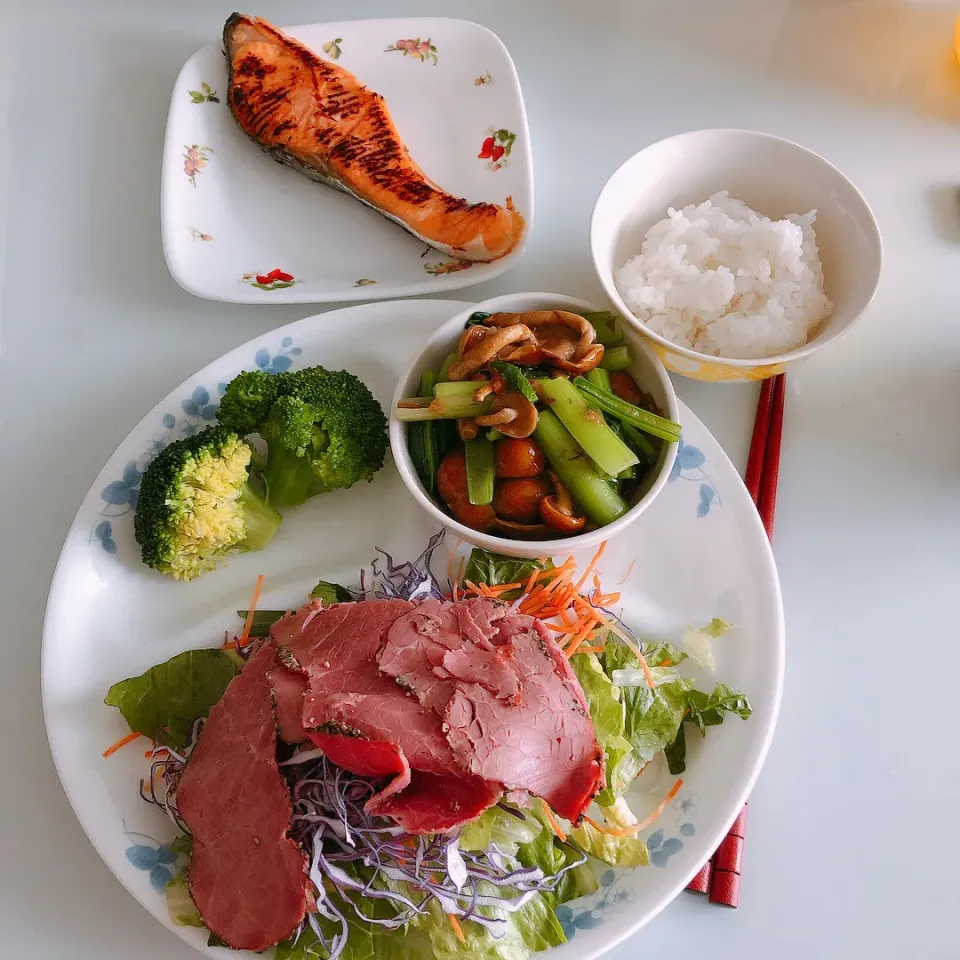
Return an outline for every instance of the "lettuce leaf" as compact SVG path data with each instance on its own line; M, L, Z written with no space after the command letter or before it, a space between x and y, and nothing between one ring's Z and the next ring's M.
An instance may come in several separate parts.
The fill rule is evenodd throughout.
M495 805L487 810L477 819L465 825L462 829L459 844L461 849L471 851L484 851L490 848L491 843L495 843L506 854L515 855L520 844L528 844L536 839L544 830L543 825L530 814L524 813L522 819L512 815Z
M429 936L435 960L463 960L468 957L472 960L526 960L532 954L566 942L566 936L555 914L553 904L544 895L537 895L516 912L489 911L507 919L507 930L502 938L496 939L484 927L469 921L461 921L465 942L460 942L449 920L436 901L432 902L426 914L413 922L411 926ZM403 957L414 957L412 953L405 953Z
M517 856L522 865L528 867L539 867L546 875L553 875L570 863L580 859L578 851L572 845L561 842L546 825L541 814L536 817L544 827L535 840L520 847ZM567 871L561 879L555 894L544 896L553 906L594 892L598 887L596 876L587 862L579 866Z
M672 668L687 658L687 654L666 642L649 646L643 653L657 685L652 689L645 683L619 688L625 711L624 736L632 744L632 756L640 768L662 750L666 752L671 775L684 772L686 746L682 726L685 720L696 724L703 736L707 727L722 723L724 713L734 713L746 720L752 712L748 698L725 683L718 683L712 693L696 690L694 679L672 676ZM608 642L601 661L604 672L611 677L615 670L634 670L639 667L639 661L625 644ZM727 626L721 621L714 621L706 628L722 632Z
M573 829L569 834L569 838L586 853L610 865L620 867L645 866L650 862L646 843L635 836L617 837L598 831L585 820L580 826Z
M136 677L121 681L110 687L104 702L119 709L131 730L175 749L181 749L186 745L195 719L206 717L211 707L219 701L230 682L238 671L238 666L226 652L218 649L202 649L182 653Z
M174 924L201 928L205 926L200 914L194 903L190 894L185 874L181 871L167 883L165 890L166 902L171 919Z
M628 787L638 773L640 765L633 752L633 745L625 735L625 709L620 690L605 673L597 656L591 653L583 654L578 653L569 659L584 692L599 743L604 750L607 787L597 798L597 802L603 805L609 805Z

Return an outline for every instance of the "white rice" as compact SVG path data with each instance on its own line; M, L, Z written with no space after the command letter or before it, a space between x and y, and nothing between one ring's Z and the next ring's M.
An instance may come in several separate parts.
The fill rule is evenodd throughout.
M813 226L816 210L772 222L722 190L700 204L668 209L668 216L649 229L640 250L616 272L617 289L636 317L656 333L673 342L705 354L742 359L767 357L794 349L805 343L833 307L824 293L822 269Z

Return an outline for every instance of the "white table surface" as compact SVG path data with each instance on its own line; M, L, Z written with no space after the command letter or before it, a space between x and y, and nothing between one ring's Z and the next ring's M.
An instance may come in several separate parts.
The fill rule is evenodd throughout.
M608 174L630 153L665 135L706 126L749 126L798 140L837 163L867 195L883 231L886 260L879 296L863 323L836 346L790 373L775 546L787 610L788 666L780 726L751 805L741 906L732 913L685 894L610 958L895 958L958 958L960 780L955 737L960 668L956 599L960 578L960 127L960 73L949 60L954 14L949 5L858 0L546 0L261 2L255 11L282 24L403 12L470 17L495 29L513 53L525 91L535 155L537 210L532 247L514 271L465 295L478 298L512 290L550 290L600 299L588 257L587 224L594 197ZM143 912L101 863L75 821L57 780L44 736L39 689L40 635L45 596L63 536L85 491L127 430L176 384L219 354L272 327L317 312L311 305L247 307L198 301L180 290L167 274L161 252L157 207L161 146L170 88L183 60L217 36L229 7L200 0L31 1L5 5L3 55L0 59L0 254L2 293L0 316L0 618L4 659L0 672L0 957L190 960L195 954ZM740 465L745 458L757 388L709 386L678 379L677 388Z

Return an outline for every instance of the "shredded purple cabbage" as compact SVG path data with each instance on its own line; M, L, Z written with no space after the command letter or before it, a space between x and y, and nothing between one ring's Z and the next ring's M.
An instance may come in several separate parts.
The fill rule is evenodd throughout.
M464 851L459 848L459 833L412 836L390 820L365 813L364 804L377 790L376 783L343 770L307 749L284 765L293 768L291 790L294 805L291 834L309 855L319 915L338 923L338 933L330 938L311 913L307 920L331 960L340 955L349 932L346 920L329 894L334 888L359 920L392 929L398 929L424 913L435 900L443 912L479 923L498 939L506 933L507 920L490 912L512 913L540 893L553 892L563 875L586 861L586 855L549 877L536 867L525 867L493 845L486 852ZM385 901L392 908L388 917L371 916L363 901ZM356 873L343 868L348 865L362 869L371 879L359 880Z
M187 761L197 742L204 720L200 718L194 722L185 748L180 753L157 743L151 751L151 764L148 777L140 779L140 796L146 802L159 808L183 833L190 833L176 806L175 791Z
M383 557L375 557L371 562L371 584L367 587L363 570L360 575L360 599L367 598L368 593L378 599L404 599L410 601L420 601L430 599L445 599L445 594L431 569L432 556L445 537L442 529L431 538L422 554L415 560L397 564L390 554L378 547L376 552Z

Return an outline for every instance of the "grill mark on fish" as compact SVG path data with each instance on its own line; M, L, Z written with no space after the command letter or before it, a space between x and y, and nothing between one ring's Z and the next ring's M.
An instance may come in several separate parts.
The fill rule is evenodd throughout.
M325 185L337 188L381 213L423 241L460 259L487 261L506 255L520 239L525 223L508 196L506 208L489 202L473 203L450 194L435 185L414 162L396 130L383 97L365 87L348 71L323 59L263 20L233 13L224 26L224 50L228 63L228 103L239 128L272 158Z

